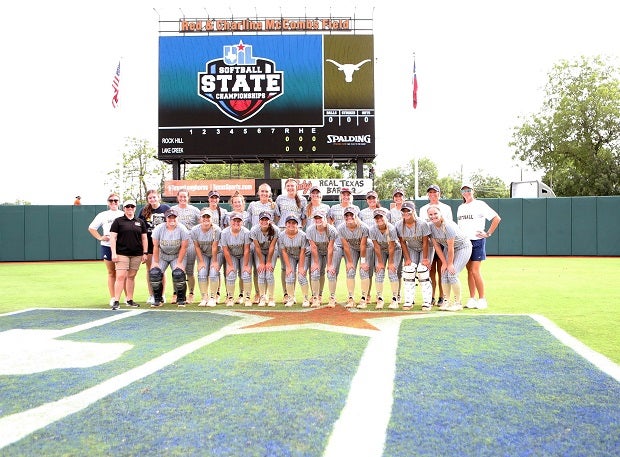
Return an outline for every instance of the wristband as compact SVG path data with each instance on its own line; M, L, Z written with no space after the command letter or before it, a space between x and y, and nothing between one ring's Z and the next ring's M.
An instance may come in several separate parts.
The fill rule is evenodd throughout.
M365 257L361 257L360 259L361 263L366 263L366 259Z
M148 252L143 252L143 255L148 255Z

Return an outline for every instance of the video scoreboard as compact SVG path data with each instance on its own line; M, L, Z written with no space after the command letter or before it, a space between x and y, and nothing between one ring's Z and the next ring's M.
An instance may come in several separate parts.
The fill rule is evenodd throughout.
M375 159L374 69L373 38L371 34L337 33L285 33L273 34L256 32L252 34L206 34L159 37L159 135L158 156L160 160L196 163L222 163L275 161L322 162L361 160L369 162Z

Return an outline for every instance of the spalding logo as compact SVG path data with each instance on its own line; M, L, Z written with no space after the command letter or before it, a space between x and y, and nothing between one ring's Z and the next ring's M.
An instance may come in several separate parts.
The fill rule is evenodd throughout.
M223 46L223 58L209 61L206 65L206 72L198 72L198 95L213 103L228 117L239 122L243 122L260 112L264 106L284 93L284 80L282 71L276 71L276 64L271 60L252 56L252 45L245 44L240 40L239 44Z

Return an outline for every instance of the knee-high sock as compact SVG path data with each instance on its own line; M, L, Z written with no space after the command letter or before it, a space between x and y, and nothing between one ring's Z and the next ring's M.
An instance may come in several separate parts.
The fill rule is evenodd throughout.
M308 284L308 283L301 285L302 293L305 299L308 298L308 293L309 295L310 288Z
M311 283L312 295L315 296L319 296L320 294L320 280L311 280L310 283Z
M378 298L382 298L383 296L384 283L382 282L375 282L376 289L376 293Z
M268 283L266 289L266 293L268 301L270 301L274 299L274 292L275 284L273 283Z
M348 292L349 296L353 297L354 293L355 285L355 278L348 278L348 276L346 280Z
M295 284L293 283L291 284L286 284L286 292L289 297L287 297L291 300L294 299L295 295Z
M365 297L365 299L368 295L370 284L370 278L364 278L362 279L361 280L361 289L362 297Z
M330 297L335 297L336 293L337 284L336 280L329 280L328 283L330 293Z
M219 294L220 286L220 275L218 274L216 279L214 280L210 280L210 289L211 297L215 297L218 292Z
M451 297L450 296L451 288L451 284L442 282L442 287L443 297L447 300L449 301Z
M459 284L458 282L451 285L451 291L454 297L454 302L456 303L460 303L461 301L461 289L460 282Z
M209 290L208 283L207 281L198 281L199 291L200 289L201 294L201 298L204 299L208 298L209 294Z
M391 288L393 297L397 297L399 294L400 288L398 279L397 281L390 281Z

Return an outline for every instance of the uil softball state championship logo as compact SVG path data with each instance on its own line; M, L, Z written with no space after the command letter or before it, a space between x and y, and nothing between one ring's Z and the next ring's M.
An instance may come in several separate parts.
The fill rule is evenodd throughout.
M268 59L254 57L252 47L239 40L239 44L223 46L223 57L206 63L206 72L198 72L198 94L215 105L228 117L239 122L243 122L260 112L264 106L283 94L284 83L282 71L276 71L275 63Z

